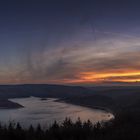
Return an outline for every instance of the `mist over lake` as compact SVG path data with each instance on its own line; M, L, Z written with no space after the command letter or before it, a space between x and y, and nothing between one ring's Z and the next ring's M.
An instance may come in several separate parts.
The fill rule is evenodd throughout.
M24 106L24 108L14 109L1 109L0 112L0 120L2 123L6 123L10 121L19 122L20 122L22 126L27 127L31 124L34 126L35 126L40 123L42 127L45 127L51 125L55 120L60 123L67 117L69 117L73 120L71 121L76 121L78 118L79 116L82 121L86 121L89 119L94 123L98 122L99 121L107 121L113 118L114 116L110 113L106 112L102 110L92 109L85 107L75 105L59 102L55 99L53 98L49 98L46 100L41 100L41 98L34 97L30 97L28 98L21 98L9 99L12 101L20 104Z

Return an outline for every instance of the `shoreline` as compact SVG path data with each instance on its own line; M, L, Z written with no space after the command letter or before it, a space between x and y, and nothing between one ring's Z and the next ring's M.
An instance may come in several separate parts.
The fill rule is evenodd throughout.
M67 103L68 103L72 105L77 105L82 107L86 107L91 109L95 109L105 111L105 112L113 114L114 118L116 113L115 112L115 111L112 110L108 108L100 106L94 106L90 105L80 104L69 102L68 102L64 100L60 100L62 99L58 100L60 99L54 101L58 102Z
M12 101L11 101L8 99L0 99L0 108L1 110L4 109L2 110L7 109L16 109L23 108L25 107L20 104Z
M56 99L55 102L60 102L69 104L74 105L81 106L82 107L86 107L90 109L95 109L105 111L105 112L113 114L115 117L116 112L115 114L115 111L112 111L114 110L106 107L98 106L90 105L79 103L75 103L68 101L64 99L65 100L61 99ZM10 101L13 106L7 106L9 105L1 106L0 105L0 109L18 109L23 108L25 107L21 105L21 104L13 102L14 101ZM44 101L44 97L43 100L41 101ZM41 97L40 100L42 99ZM8 99L7 101L9 101ZM46 101L46 98L45 99Z

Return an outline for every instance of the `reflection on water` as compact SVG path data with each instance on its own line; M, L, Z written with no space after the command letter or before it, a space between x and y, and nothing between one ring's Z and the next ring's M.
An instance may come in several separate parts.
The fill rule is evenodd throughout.
M70 117L74 122L79 116L82 121L85 121L89 119L94 123L100 121L105 121L109 120L114 117L113 116L112 114L101 110L93 109L88 108L75 105L73 105L65 103L56 102L55 99L40 100L40 98L32 97L28 98L20 98L12 99L10 100L18 103L24 106L24 108L16 109L6 109L0 110L0 121L5 123L6 122L12 121L19 122L25 127L31 125L29 124L33 124L35 126L39 123L43 126L47 126L54 122L56 119L58 122L62 122L66 117Z

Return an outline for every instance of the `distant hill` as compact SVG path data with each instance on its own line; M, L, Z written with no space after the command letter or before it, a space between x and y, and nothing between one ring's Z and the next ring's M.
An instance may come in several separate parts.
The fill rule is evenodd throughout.
M112 109L113 111L120 110L125 108L129 108L131 106L139 106L140 96L140 88L139 86L119 87L91 87L71 86L57 85L41 84L27 84L23 85L0 85L0 99L18 98L34 96L44 98L57 98L60 100L58 101L63 101L74 104L86 106L90 107L94 107L97 106Z
M97 106L97 107L101 107L105 108L110 109L114 112L119 112L123 110L133 110L134 108L134 107L140 110L140 87L138 86L133 86L125 87L127 86L121 87L117 87L113 86L115 87L88 87L91 91L92 89L94 94L90 94L90 95L87 94L83 96L72 97L65 99L64 100L64 101L69 103L81 105L86 106L93 108Z
M70 97L63 100L66 102L67 102L71 103L85 106L90 107L96 107L94 106L99 107L107 107L113 105L114 102L113 102L112 98L107 96L95 94L91 95L87 95L74 97Z
M91 90L87 88L78 86L71 86L55 85L39 84L30 84L26 85L0 85L0 98L8 99L6 98L28 97L30 96L45 97L62 98L74 96L79 96L94 93L94 90Z
M19 108L23 107L23 106L17 103L15 103L6 99L0 99L0 109L10 109Z

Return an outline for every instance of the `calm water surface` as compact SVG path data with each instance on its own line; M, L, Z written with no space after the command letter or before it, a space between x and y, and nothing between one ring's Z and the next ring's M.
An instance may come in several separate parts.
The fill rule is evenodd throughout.
M40 98L34 97L30 97L28 98L20 98L10 99L11 101L16 102L24 106L24 108L16 109L1 109L0 112L0 120L2 123L6 123L10 121L20 122L24 127L28 127L31 124L35 126L39 123L44 127L49 125L53 123L56 119L58 122L62 122L66 117L70 117L74 122L79 116L82 121L85 121L89 119L94 123L98 122L99 121L105 121L109 120L113 118L113 115L110 113L106 112L102 110L92 109L80 106L63 103L55 101L57 99L53 99L41 100Z

